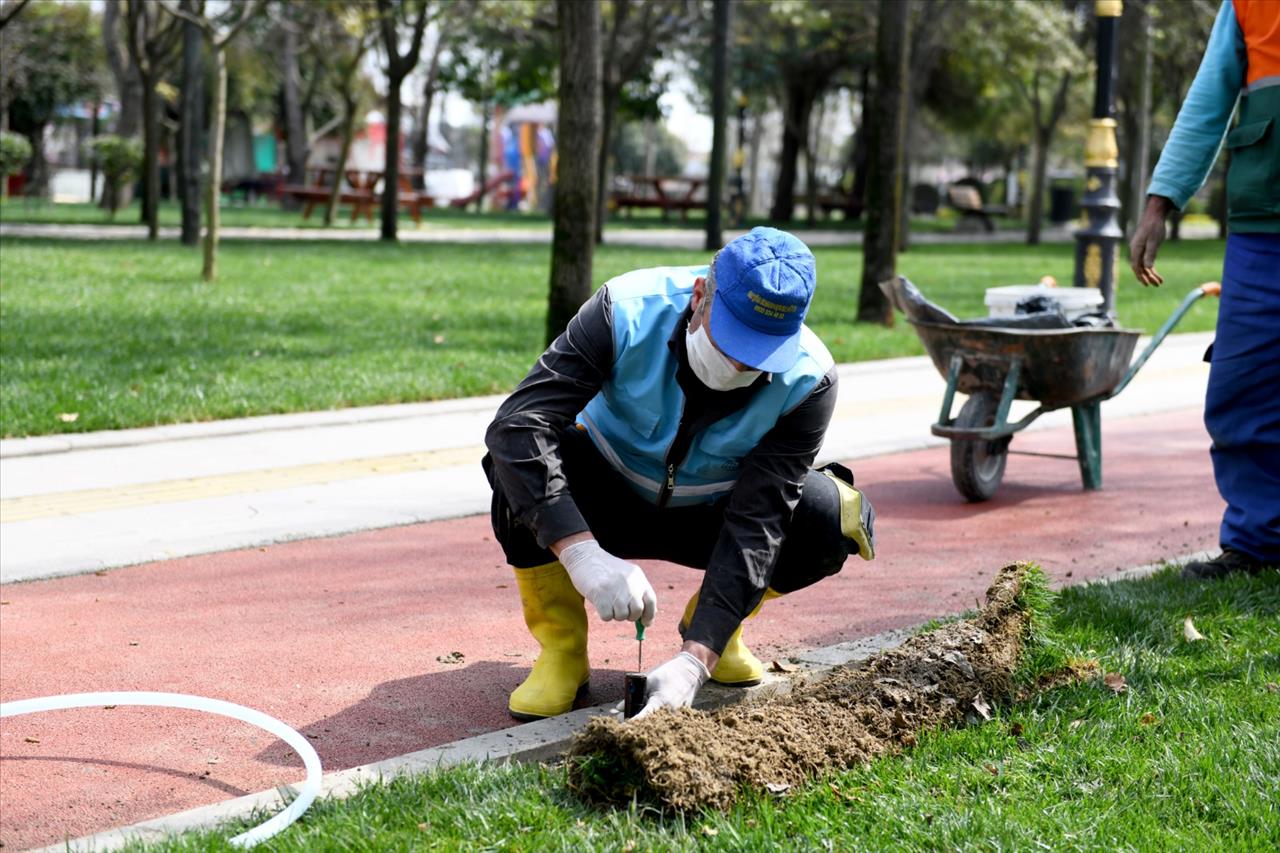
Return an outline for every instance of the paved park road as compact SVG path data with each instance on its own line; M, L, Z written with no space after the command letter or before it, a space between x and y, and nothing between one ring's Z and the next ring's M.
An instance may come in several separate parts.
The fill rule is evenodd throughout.
M239 435L197 435L192 427L0 445L5 584L0 590L1 698L6 701L58 693L137 689L188 692L245 704L281 718L309 736L330 771L509 726L504 700L531 664L535 648L521 623L514 584L482 515L483 483L476 480L479 432L495 400L362 412L203 426ZM1118 569L1213 547L1222 506L1214 490L1199 406L1207 367L1198 361L1206 336L1173 337L1132 388L1104 407L1104 491L1083 493L1074 462L1014 455L998 498L982 506L962 503L949 482L947 447L925 446L942 385L930 366L913 359L845 369L838 420L823 456L848 460L879 510L880 558L871 565L853 558L837 578L767 605L747 634L763 658L905 626L971 606L1000 564L1034 558L1064 583L1113 574ZM118 708L54 713L7 720L0 732L0 839L8 850L49 843L301 779L301 766L284 745L235 722L184 712ZM660 597L657 624L649 631L645 661L656 664L679 647L674 624L698 573L666 564L646 565ZM636 651L631 631L592 619L593 702L615 700ZM1014 450L1070 452L1071 429L1059 419L1014 440ZM130 562L129 541L139 537L154 551L217 552L94 572L90 556L112 565ZM360 533L279 543L279 530L312 537L342 524L342 514ZM415 504L429 504L437 519L412 523ZM378 471L367 460L388 458L401 467ZM16 581L19 576L81 572L44 580Z

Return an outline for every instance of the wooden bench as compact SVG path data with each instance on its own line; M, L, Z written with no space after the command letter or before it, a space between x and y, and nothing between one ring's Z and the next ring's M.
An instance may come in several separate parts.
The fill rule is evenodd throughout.
M1008 211L1004 206L992 205L984 205L981 195L976 187L966 184L953 184L947 188L948 204L961 215L960 227L964 226L966 222L977 221L987 233L994 233L996 229L993 216L1008 216Z
M382 171L347 169L343 174L349 186L339 192L339 204L351 205L350 220L354 223L363 214L367 221L373 222L374 210L381 202L381 193L377 188L383 177ZM308 220L316 207L328 204L336 174L333 168L316 169L318 175L313 183L285 185L283 193L304 202L303 218ZM412 188L412 174L403 172L399 175L398 207L408 211L416 224L421 223L421 209L434 207L434 198L427 194L418 192Z
M863 212L862 200L854 197L852 193L846 193L835 190L820 190L816 198L816 206L821 217L825 219L830 217L833 212L841 210L846 220L857 220Z
M613 210L622 211L629 217L632 209L661 209L664 221L671 211L680 212L682 221L686 221L689 210L703 209L706 204L705 199L697 197L705 181L701 179L670 176L630 176L622 180L623 187L612 192L610 196L610 206ZM682 191L678 186L682 184L688 187Z

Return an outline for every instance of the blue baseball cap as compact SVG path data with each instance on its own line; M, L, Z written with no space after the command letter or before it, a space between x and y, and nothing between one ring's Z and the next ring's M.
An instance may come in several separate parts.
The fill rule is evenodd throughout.
M790 369L798 359L801 328L816 285L816 262L809 248L795 236L775 228L757 227L723 247L714 259L715 291L709 325L712 338L719 349L731 358L752 368L768 372L781 372Z

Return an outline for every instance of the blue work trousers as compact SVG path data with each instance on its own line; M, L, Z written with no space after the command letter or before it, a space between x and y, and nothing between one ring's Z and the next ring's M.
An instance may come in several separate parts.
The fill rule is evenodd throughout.
M1213 442L1211 452L1217 486L1227 505L1220 531L1220 544L1268 562L1280 564L1280 233L1230 233L1227 240L1220 305L1205 407L1205 423Z

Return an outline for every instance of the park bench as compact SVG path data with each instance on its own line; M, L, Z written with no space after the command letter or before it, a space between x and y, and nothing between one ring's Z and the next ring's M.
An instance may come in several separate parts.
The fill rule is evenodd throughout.
M339 192L339 203L351 206L350 218L353 223L362 215L372 223L374 211L382 199L377 185L382 181L384 174L381 170L346 169L343 174L348 185ZM308 220L316 207L327 204L336 178L334 169L330 168L315 169L316 179L307 183L287 185L282 189L284 194L298 199L304 203L303 218ZM416 224L421 222L421 209L434 207L434 197L412 189L412 179L416 172L408 169L400 171L398 182L399 187L398 202L400 208L408 211Z
M1008 216L1007 207L996 205L984 205L981 194L977 188L968 184L953 184L947 188L948 204L962 216L959 225L962 229L968 221L977 221L987 233L995 233L996 227L992 218L996 216Z
M830 217L833 212L838 211L842 212L846 220L855 220L860 217L863 211L863 206L861 198L855 198L851 192L845 192L838 189L820 189L816 197L816 205L818 213L825 219Z
M610 205L613 210L622 211L629 217L632 209L660 209L664 220L668 218L670 212L675 211L680 213L682 221L687 220L687 211L705 208L706 200L699 195L704 183L704 179L673 176L630 176L619 180L619 186L610 195Z

